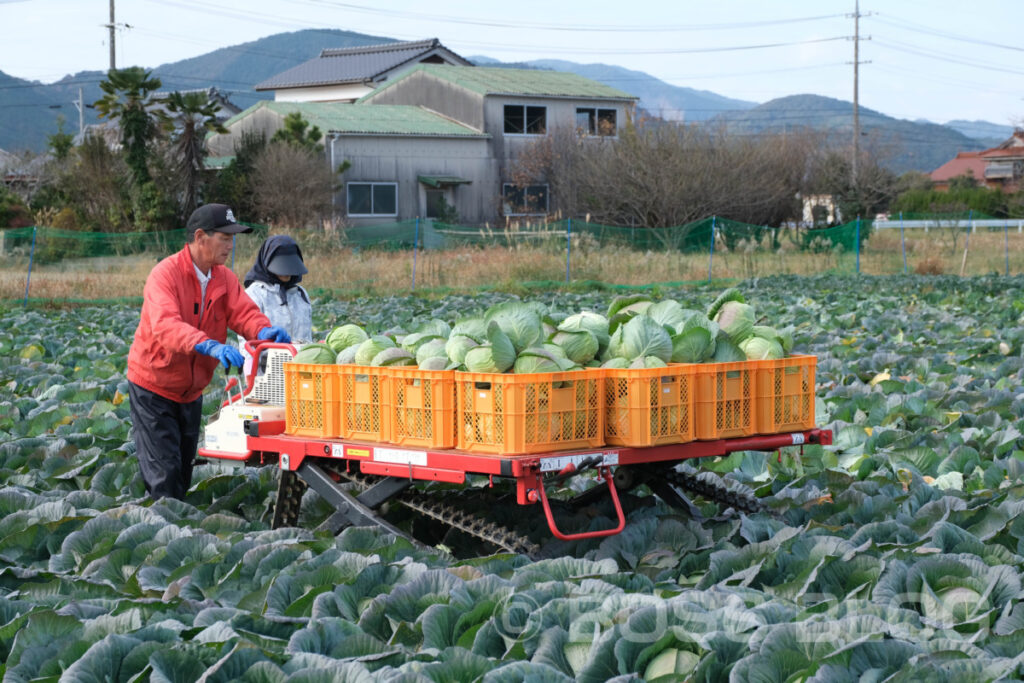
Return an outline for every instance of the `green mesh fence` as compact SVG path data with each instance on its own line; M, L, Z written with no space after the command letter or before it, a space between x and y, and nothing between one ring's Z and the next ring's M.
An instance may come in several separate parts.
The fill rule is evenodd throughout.
M30 257L35 263L42 264L52 263L67 259L98 257L115 257L142 254L151 254L159 258L179 251L185 243L185 229L153 232L108 233L71 231L47 227L29 227L0 230L0 255ZM254 228L254 235L261 240L269 233L267 226L245 224Z
M630 249L641 253L680 254L681 259L706 259L708 278L766 275L776 254L799 253L820 272L855 273L885 273L908 272L930 254L956 253L954 267L965 273L964 266L973 263L975 272L1019 272L1024 266L1019 247L1014 250L1014 265L1012 269L1009 228L1004 226L998 244L990 240L987 253L966 255L970 234L964 221L991 219L978 212L947 214L902 214L903 221L937 220L939 227L956 228L936 233L909 262L903 229L896 229L900 216L890 216L887 224L877 230L872 221L860 220L825 228L754 225L714 216L678 226L662 228L615 226L574 219L496 226L464 226L423 219L342 228L333 233L310 235L318 249L374 249L410 251L411 288L416 289L417 265L415 255L419 250L447 250L496 247L543 247L546 254L565 252L564 283L595 276L576 269L575 253L599 248ZM24 301L28 301L32 267L100 257L143 255L161 258L180 250L185 241L185 231L114 233L76 232L40 226L0 230L0 259L10 273L25 271ZM255 232L237 243L238 258L250 261L254 250L270 231L267 226L249 224ZM746 268L744 257L759 257L763 260ZM13 299L9 284L2 299ZM877 243L871 243L871 235L879 235ZM542 278L556 276L556 272L548 272ZM235 252L230 265L235 266Z

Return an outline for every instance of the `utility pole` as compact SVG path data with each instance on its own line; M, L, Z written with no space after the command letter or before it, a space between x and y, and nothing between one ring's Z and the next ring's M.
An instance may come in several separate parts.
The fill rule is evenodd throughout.
M859 0L855 0L854 27L853 91L853 144L851 166L851 183L853 188L857 189L860 140L859 105L859 65L864 62L859 61L859 43L861 39L859 32L859 18L870 14L861 15L859 11ZM870 36L865 39L870 40Z
M854 61L853 98L853 151L851 180L853 188L857 188L857 179L860 129L859 118L859 0L855 0L855 7L854 20L855 24L854 39ZM114 0L110 0L112 13ZM113 13L110 21L113 23Z
M116 30L115 15L115 0L109 0L109 15L110 15L108 27L109 31L109 56L110 70L114 70L116 67L115 48L115 34Z
M84 130L84 112L83 91L80 86L78 89L78 99L73 102L79 114L79 135L81 136Z

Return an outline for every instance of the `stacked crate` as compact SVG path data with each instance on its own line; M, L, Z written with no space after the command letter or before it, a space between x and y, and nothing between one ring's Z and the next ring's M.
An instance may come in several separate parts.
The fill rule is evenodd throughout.
M571 372L520 374L429 371L413 367L379 367L285 363L286 434L387 443L427 449L456 449L479 454L506 455L595 448L605 445L641 447L807 430L814 427L816 357L796 354L784 359L725 363L673 364L663 368L637 369L587 368Z

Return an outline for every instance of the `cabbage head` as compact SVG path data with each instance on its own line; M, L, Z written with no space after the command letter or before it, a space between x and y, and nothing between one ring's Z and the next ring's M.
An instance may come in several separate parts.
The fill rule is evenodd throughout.
M544 335L542 321L535 307L527 303L515 301L509 301L491 307L485 314L485 318L488 322L488 338L490 338L490 323L496 323L512 343L517 353L524 349L542 342Z
M520 357L533 355L543 357L555 362L566 359L566 357L559 347L549 344L545 344L544 346L530 347L522 351L519 355Z
M423 363L418 363L420 370L435 371L439 371L449 369L450 364L448 358L443 356L435 356L425 359Z
M719 295L707 309L706 314L709 319L715 319L718 313L724 304L731 301L741 303L746 303L745 299L740 291L735 288L728 288Z
M756 336L752 336L740 342L739 346L748 360L758 360L779 359L784 357L782 345L775 339L768 339Z
M402 348L392 347L383 350L373 357L370 365L379 367L384 366L410 366L415 365L415 359L410 352Z
M516 350L514 344L499 325L495 321L491 321L488 325L487 332L487 338L492 350L492 355L494 362L497 367L502 368L497 372L505 372L513 366L516 355Z
M443 357L447 364L448 358L446 352L446 340L438 337L420 345L415 353L417 365L422 366L425 360L434 357Z
M344 349L337 354L336 363L340 365L349 364L354 364L356 354L361 344L359 342Z
M597 354L599 346L596 336L587 330L577 331L559 331L552 337L551 342L561 347L566 357L578 364L582 365L593 359Z
M374 357L382 351L389 348L394 348L396 345L391 338L383 335L374 335L361 343L355 355L355 364L362 365L371 365Z
M432 340L441 339L441 335L427 332L414 332L403 337L399 345L403 348L411 353L415 354L421 345Z
M475 317L461 320L456 323L449 334L449 338L460 335L465 336L470 338L479 344L486 340L487 330L487 323L482 317Z
M656 356L642 356L635 359L630 363L629 368L634 369L665 368L668 365L662 359Z
M735 301L727 301L722 305L714 319L723 331L737 343L751 336L755 321L753 306Z
M752 334L755 336L777 341L783 349L784 356L789 354L793 346L792 328L787 328L782 331L778 331L772 327L756 325L752 329Z
M675 300L667 299L653 304L647 308L644 314L651 318L663 326L677 330L681 328L687 316L687 311Z
M716 345L714 353L711 360L717 363L746 361L748 359L742 349L725 333L720 333L716 340Z
M701 327L693 327L672 337L672 351L671 362L680 363L699 363L711 357L715 350L715 339L709 330Z
M300 350L296 354L291 360L291 362L310 364L335 364L336 354L331 347L323 343L314 343L306 345Z
M416 327L415 332L446 338L451 334L451 328L445 321L437 319L432 319Z
M656 356L666 363L671 359L673 347L671 338L664 327L646 315L637 315L622 326L622 346L619 355L629 359L633 359L643 356Z
M557 328L562 331L576 331L585 330L592 333L597 339L599 348L596 355L603 354L608 345L610 339L609 322L607 318L600 314L588 311L584 311L579 313L566 317Z
M496 322L491 320L487 329L488 344L469 349L465 355L464 364L469 372L494 373L503 373L513 367L516 358L516 354L512 343Z
M328 335L325 341L336 353L344 349L362 342L368 339L369 335L360 327L354 324L344 324L333 329Z
M489 344L482 345L469 349L464 358L464 364L467 370L471 372L482 373L499 373L504 372L509 368L498 365L495 361L493 348Z
M466 353L471 349L479 345L473 338L467 335L453 333L446 342L445 347L446 354L451 362L457 365L463 365Z
M618 357L627 358L623 348L623 326L619 326L610 336L609 344L605 352L600 358L604 361Z
M621 357L616 357L606 360L601 366L602 368L613 369L627 369L630 365L630 361Z
M606 318L610 319L623 312L627 318L643 312L646 308L652 304L651 298L647 294L617 295L609 305Z
M545 342L541 348L554 357L561 358L565 358L567 357L564 349L559 345L549 342ZM529 349L523 351L529 351Z
M551 373L560 372L562 369L556 360L550 358L542 355L524 354L518 357L515 362L513 368L513 372L518 374L541 373Z

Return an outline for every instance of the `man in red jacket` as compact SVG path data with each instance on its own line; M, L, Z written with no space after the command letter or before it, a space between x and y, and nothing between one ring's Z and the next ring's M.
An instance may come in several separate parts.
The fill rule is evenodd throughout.
M207 204L196 209L187 222L185 247L176 254L164 259L154 267L146 281L140 322L128 355L127 376L136 453L147 490L154 500L164 497L183 499L191 483L193 466L198 444L202 413L202 395L219 362L226 369L243 366L243 357L236 347L225 344L228 328L247 339L268 339L279 342L291 342L286 330L274 326L247 295L233 272L224 265L232 250L234 234L252 232L252 228L237 223L230 208L222 204Z

